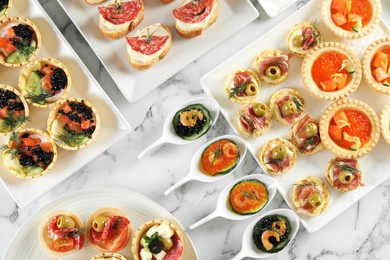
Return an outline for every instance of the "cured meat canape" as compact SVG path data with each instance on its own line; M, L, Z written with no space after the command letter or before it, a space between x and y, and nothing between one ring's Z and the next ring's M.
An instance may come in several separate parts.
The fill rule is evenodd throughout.
M290 139L300 153L305 154L312 154L320 151L323 147L319 131L319 123L315 120L310 117L310 115L307 115L295 123L292 128L290 132Z
M309 51L322 42L322 36L320 32L316 23L302 22L295 25L290 31L288 35L288 47L290 51L295 55L299 57L304 57Z
M270 84L277 84L281 82L286 79L289 74L290 68L290 61L289 63L290 56L283 53L283 51L276 49L267 49L260 53L255 59L253 66L261 81Z
M256 98L258 94L261 87L260 81L258 77L255 72L249 69L243 68L233 72L229 74L225 81L224 86L230 100L234 102L240 103L244 103L252 100Z
M240 110L238 114L238 119L237 123L240 130L244 133L250 136L259 136L263 135L268 132L271 127L272 123L272 113L268 107L265 104L256 102L257 103L249 103L243 106Z
M362 174L359 162L355 159L344 159L336 157L330 161L327 168L327 172L326 177L330 185L334 188L340 191L345 192L351 191L356 189L360 186L365 186L362 182Z
M286 125L291 124L299 120L302 116L305 111L305 103L303 98L300 93L296 90L288 88L284 88L277 91L272 95L270 102L270 108L274 115L276 120Z

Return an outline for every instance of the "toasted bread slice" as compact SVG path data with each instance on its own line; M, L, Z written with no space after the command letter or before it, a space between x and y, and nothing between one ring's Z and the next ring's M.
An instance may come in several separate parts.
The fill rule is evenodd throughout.
M133 48L130 42L127 46L128 60L131 65L138 70L148 69L155 63L164 58L169 51L171 47L172 41L172 37L169 28L161 24L157 23L149 26L141 30L138 30L134 36L135 37L128 37L128 42L137 38L136 41L140 41L144 44L143 48L145 51L143 54L138 48ZM157 39L152 38L155 36L158 37L168 37L162 44L162 46L158 46L159 50L152 52L154 53L149 53L150 48L155 48L156 46L154 44Z

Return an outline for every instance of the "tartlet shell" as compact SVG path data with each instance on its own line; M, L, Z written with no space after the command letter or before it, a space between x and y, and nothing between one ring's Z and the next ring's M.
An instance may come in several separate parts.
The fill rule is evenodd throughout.
M86 223L86 236L89 241L90 241L90 232L92 224L94 218L100 215L106 216L107 217L120 216L130 220L125 213L123 213L120 209L116 208L101 208L92 213L88 219ZM131 222L130 223L127 228L128 228L128 233L127 240L119 251L126 247L130 241L132 235L132 231ZM96 245L92 243L91 242L92 247L96 250L101 253L107 253L111 252Z
M8 67L20 67L25 65L33 60L37 55L41 47L41 35L38 29L34 23L27 19L23 17L19 17L15 16L0 21L0 30L3 25L4 25L10 22L15 22L28 25L30 27L31 27L35 34L36 40L36 49L34 53L29 59L24 62L20 64L14 64L6 62L6 58L1 52L0 55L0 64L5 66Z
M157 224L167 223L174 231L178 236L181 241L182 241L184 246L183 238L178 228L172 222L165 220L158 219L154 219L147 222L138 228L134 234L132 241L132 252L135 260L142 260L139 256L139 248L140 242L145 233L146 233L148 229Z
M255 72L253 70L245 68L240 68L242 69L238 69L230 73L225 80L224 84L225 90L227 94L229 99L234 102L239 103L246 103L251 101L255 99L258 95L261 88L261 83L259 78ZM248 97L247 95L245 98L241 98L234 95L233 97L229 98L231 88L230 87L231 84L234 79L236 73L241 72L241 71L245 71L249 73L255 80L258 87L258 91L256 95Z
M285 139L279 138L269 140L266 144L264 144L260 151L259 156L259 160L261 164L266 171L268 173L278 175L283 174L290 170L294 165L296 161L297 153L295 146L289 141ZM282 145L288 147L290 151L291 150L293 154L292 155L291 161L289 166L282 171L280 172L276 172L271 169L267 167L267 165L265 161L265 156L273 145Z
M14 170L9 168L4 156L4 151L3 154L3 164L12 175L21 179L32 179L40 177L50 172L54 165L56 161L57 157L57 150L56 146L54 142L47 133L39 129L31 128L27 128L29 129L23 129L19 131L17 131L18 135L21 135L25 133L29 133L42 135L46 138L48 139L52 146L53 152L53 157L52 161L43 172L40 173L32 176L28 176L24 174L18 172Z
M62 256L67 255L78 249L74 249L67 252L57 252L50 249L49 244L53 241L48 238L48 224L51 218L52 218L58 215L65 215L69 216L75 221L77 225L76 227L79 228L83 228L83 221L75 214L69 211L65 210L60 210L51 213L43 218L43 219L40 223L40 225L38 231L38 237L41 245L44 249L52 254L59 256Z
M371 19L367 25L361 28L359 32L351 31L347 31L337 26L333 21L331 17L331 10L330 5L331 7L332 0L323 0L321 8L322 19L324 23L331 32L337 36L341 38L348 39L355 39L363 37L371 33L379 23L381 18L381 0L370 0L372 8L372 15Z
M343 99L333 103L329 106L327 108L323 114L320 121L320 133L322 142L325 148L338 157L349 159L352 158L358 158L363 156L370 152L376 145L378 143L380 135L380 126L378 117L375 112L370 106L363 102L359 100L353 99ZM370 140L362 147L355 151L349 150L343 148L338 146L330 137L328 131L330 121L335 114L339 111L344 109L351 109L360 111L364 113L369 118L371 125L372 130Z
M72 150L70 151L78 150L90 144L96 137L98 133L100 126L100 118L97 110L88 102L86 100L77 98L66 98L68 99L64 99L58 104L53 108L49 115L47 123L47 130L52 137L55 143L60 147L66 150ZM56 141L55 135L51 132L51 126L55 119L61 106L66 102L71 101L80 102L84 100L84 104L92 109L94 116L95 124L96 128L89 141L84 144L76 147L69 146L65 144Z
M385 94L390 95L390 88L385 86L381 83L376 82L372 75L371 66L371 62L377 51L386 46L386 47L390 48L390 37L385 37L387 38L382 38L378 39L369 45L365 52L363 56L362 63L363 72L364 78L369 87L370 87L377 92Z
M4 19L5 18L6 18L10 11L12 7L13 0L9 0L7 8L5 12L1 17L0 15L0 20Z
M295 118L294 123L300 119L305 111L305 102L302 96L299 91L296 90L291 88L283 88L273 93L270 100L270 109L272 112L276 120L285 125L292 124L283 118L277 105L277 103L280 99L280 98L285 96L288 95L293 95L300 99L303 106L303 110L304 110L300 116Z
M388 144L390 144L390 101L389 101L382 110L380 116L380 129L383 137Z
M320 44L311 50L305 57L302 64L302 78L305 86L312 96L320 99L329 101L338 100L346 97L354 93L359 86L362 76L362 70L360 62L357 56L350 48L343 44L336 42L325 42ZM330 51L336 51L340 53L345 55L353 64L356 70L354 74L348 74L352 77L344 88L340 90L328 92L321 90L314 81L311 74L312 65L319 55Z
M328 189L326 185L322 180L317 177L312 176L308 176L299 180L296 184L300 184L305 180L316 183L317 184L322 187L324 198L323 196L324 202L321 207L320 207L316 209L312 212L308 212L302 213L309 216L315 216L320 214L326 209L329 202L329 193ZM301 207L301 204L298 197L297 192L297 186L299 185L294 185L292 192L293 196L293 202L295 206L297 209Z
M304 50L300 48L294 48L292 45L292 39L291 38L295 31L303 29L305 27L313 27L313 24L310 22L301 22L299 23L294 25L292 29L289 32L287 38L287 44L290 51L292 53L296 56L299 57L303 58L309 53L312 48L308 49L309 50ZM322 35L318 28L317 29L317 30L319 34L319 41L322 42Z
M117 253L107 252L105 252L93 257L92 259L91 257L91 260L104 259L108 259L123 260L127 260L124 256Z
M69 71L65 66L64 64L57 60L52 58L41 58L43 59L36 60L33 62L24 67L21 72L19 78L19 84L18 86L21 91L23 96L29 95L28 94L25 88L27 81L24 77L23 74L31 68L34 64L38 63L52 65L62 69L65 73L67 77L68 83L65 90L63 96L62 94L61 98L54 102L47 103L44 105L34 103L26 99L26 101L36 107L43 108L51 107L62 102L68 95L71 89L71 76Z
M290 142L295 146L297 151L302 154L307 155L314 154L322 150L324 147L322 143L322 141L310 152L302 152L298 149L299 145L295 137L295 129L301 120L301 119L294 123L294 124L291 128L289 135L290 139ZM319 125L318 121L313 119L313 122L317 124L319 129Z
M20 99L23 104L25 113L25 116L29 116L29 110L27 102L20 92L16 89L8 85L2 84L0 84L0 88L3 89L5 89L14 92ZM18 131L17 130L22 128L23 126L27 124L27 122L26 122L20 126L16 129L12 130L14 131ZM0 136L5 136L12 132L12 131L6 133L0 132Z
M256 57L253 64L255 71L259 77L260 80L268 84L269 84L273 85L278 84L283 81L286 80L290 72L290 70L284 73L280 78L276 80L272 80L265 76L260 74L260 71L258 67L258 63L260 59L264 56L275 56L284 55L284 52L281 50L275 48L271 48L263 51L258 55Z
M259 102L248 102L241 107L237 117L237 124L240 131L249 136L257 137L265 134L268 132L272 125L272 112L266 104ZM251 133L242 127L242 126L239 120L241 111L250 104L257 104L255 103L260 103L265 105L267 110L266 115L265 114L266 119L265 121L266 127L262 129L258 129Z
M330 175L330 173L333 163L332 163L334 159L335 159L338 157L334 158L329 162L327 167L326 178L330 186L335 189L341 192L348 192L353 190L355 189L349 189L346 187L338 187L334 186L334 184ZM359 161L355 160L357 161L356 165L356 169L360 171L361 172L357 173L360 177L360 181L362 178L361 167Z

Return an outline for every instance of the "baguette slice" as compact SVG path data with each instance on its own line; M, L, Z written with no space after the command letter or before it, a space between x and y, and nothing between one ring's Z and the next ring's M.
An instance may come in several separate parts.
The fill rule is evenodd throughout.
M219 4L218 0L205 0L201 1L191 0L184 0L179 8L172 10L175 17L175 26L177 31L182 37L187 38L192 38L200 35L210 26L217 20L219 11Z
M84 0L87 4L92 5L97 5L102 3L106 1L107 0Z
M107 4L103 6L98 8L100 13L99 20L99 28L103 35L109 38L113 39L117 39L125 35L136 28L140 24L144 17L144 6L142 0L126 0L116 5L115 1L111 1ZM110 18L114 16L117 18Z
M171 47L172 41L172 37L169 28L161 24L157 23L149 26L141 30L138 30L133 37L127 37L128 45L127 44L128 61L135 69L140 70L144 69L148 69L155 63L166 56L169 51Z

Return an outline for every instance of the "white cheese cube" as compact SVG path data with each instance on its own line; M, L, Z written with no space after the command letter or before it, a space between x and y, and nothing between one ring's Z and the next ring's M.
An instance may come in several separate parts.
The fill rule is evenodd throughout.
M161 252L157 254L153 254L153 255L156 259L157 260L161 260L165 257L166 253L166 252L162 250Z
M158 226L160 225L155 225L149 229L146 233L145 235L149 237L153 237L151 236L159 231L156 230L158 230Z
M151 260L153 256L151 252L148 249L144 248L140 251L140 253L141 259L144 260Z
M174 231L168 224L162 223L164 224L159 225L158 230L158 234L163 238L170 238L174 235Z
M140 245L145 248L146 246L147 248L146 242L144 238L142 238L140 242Z

